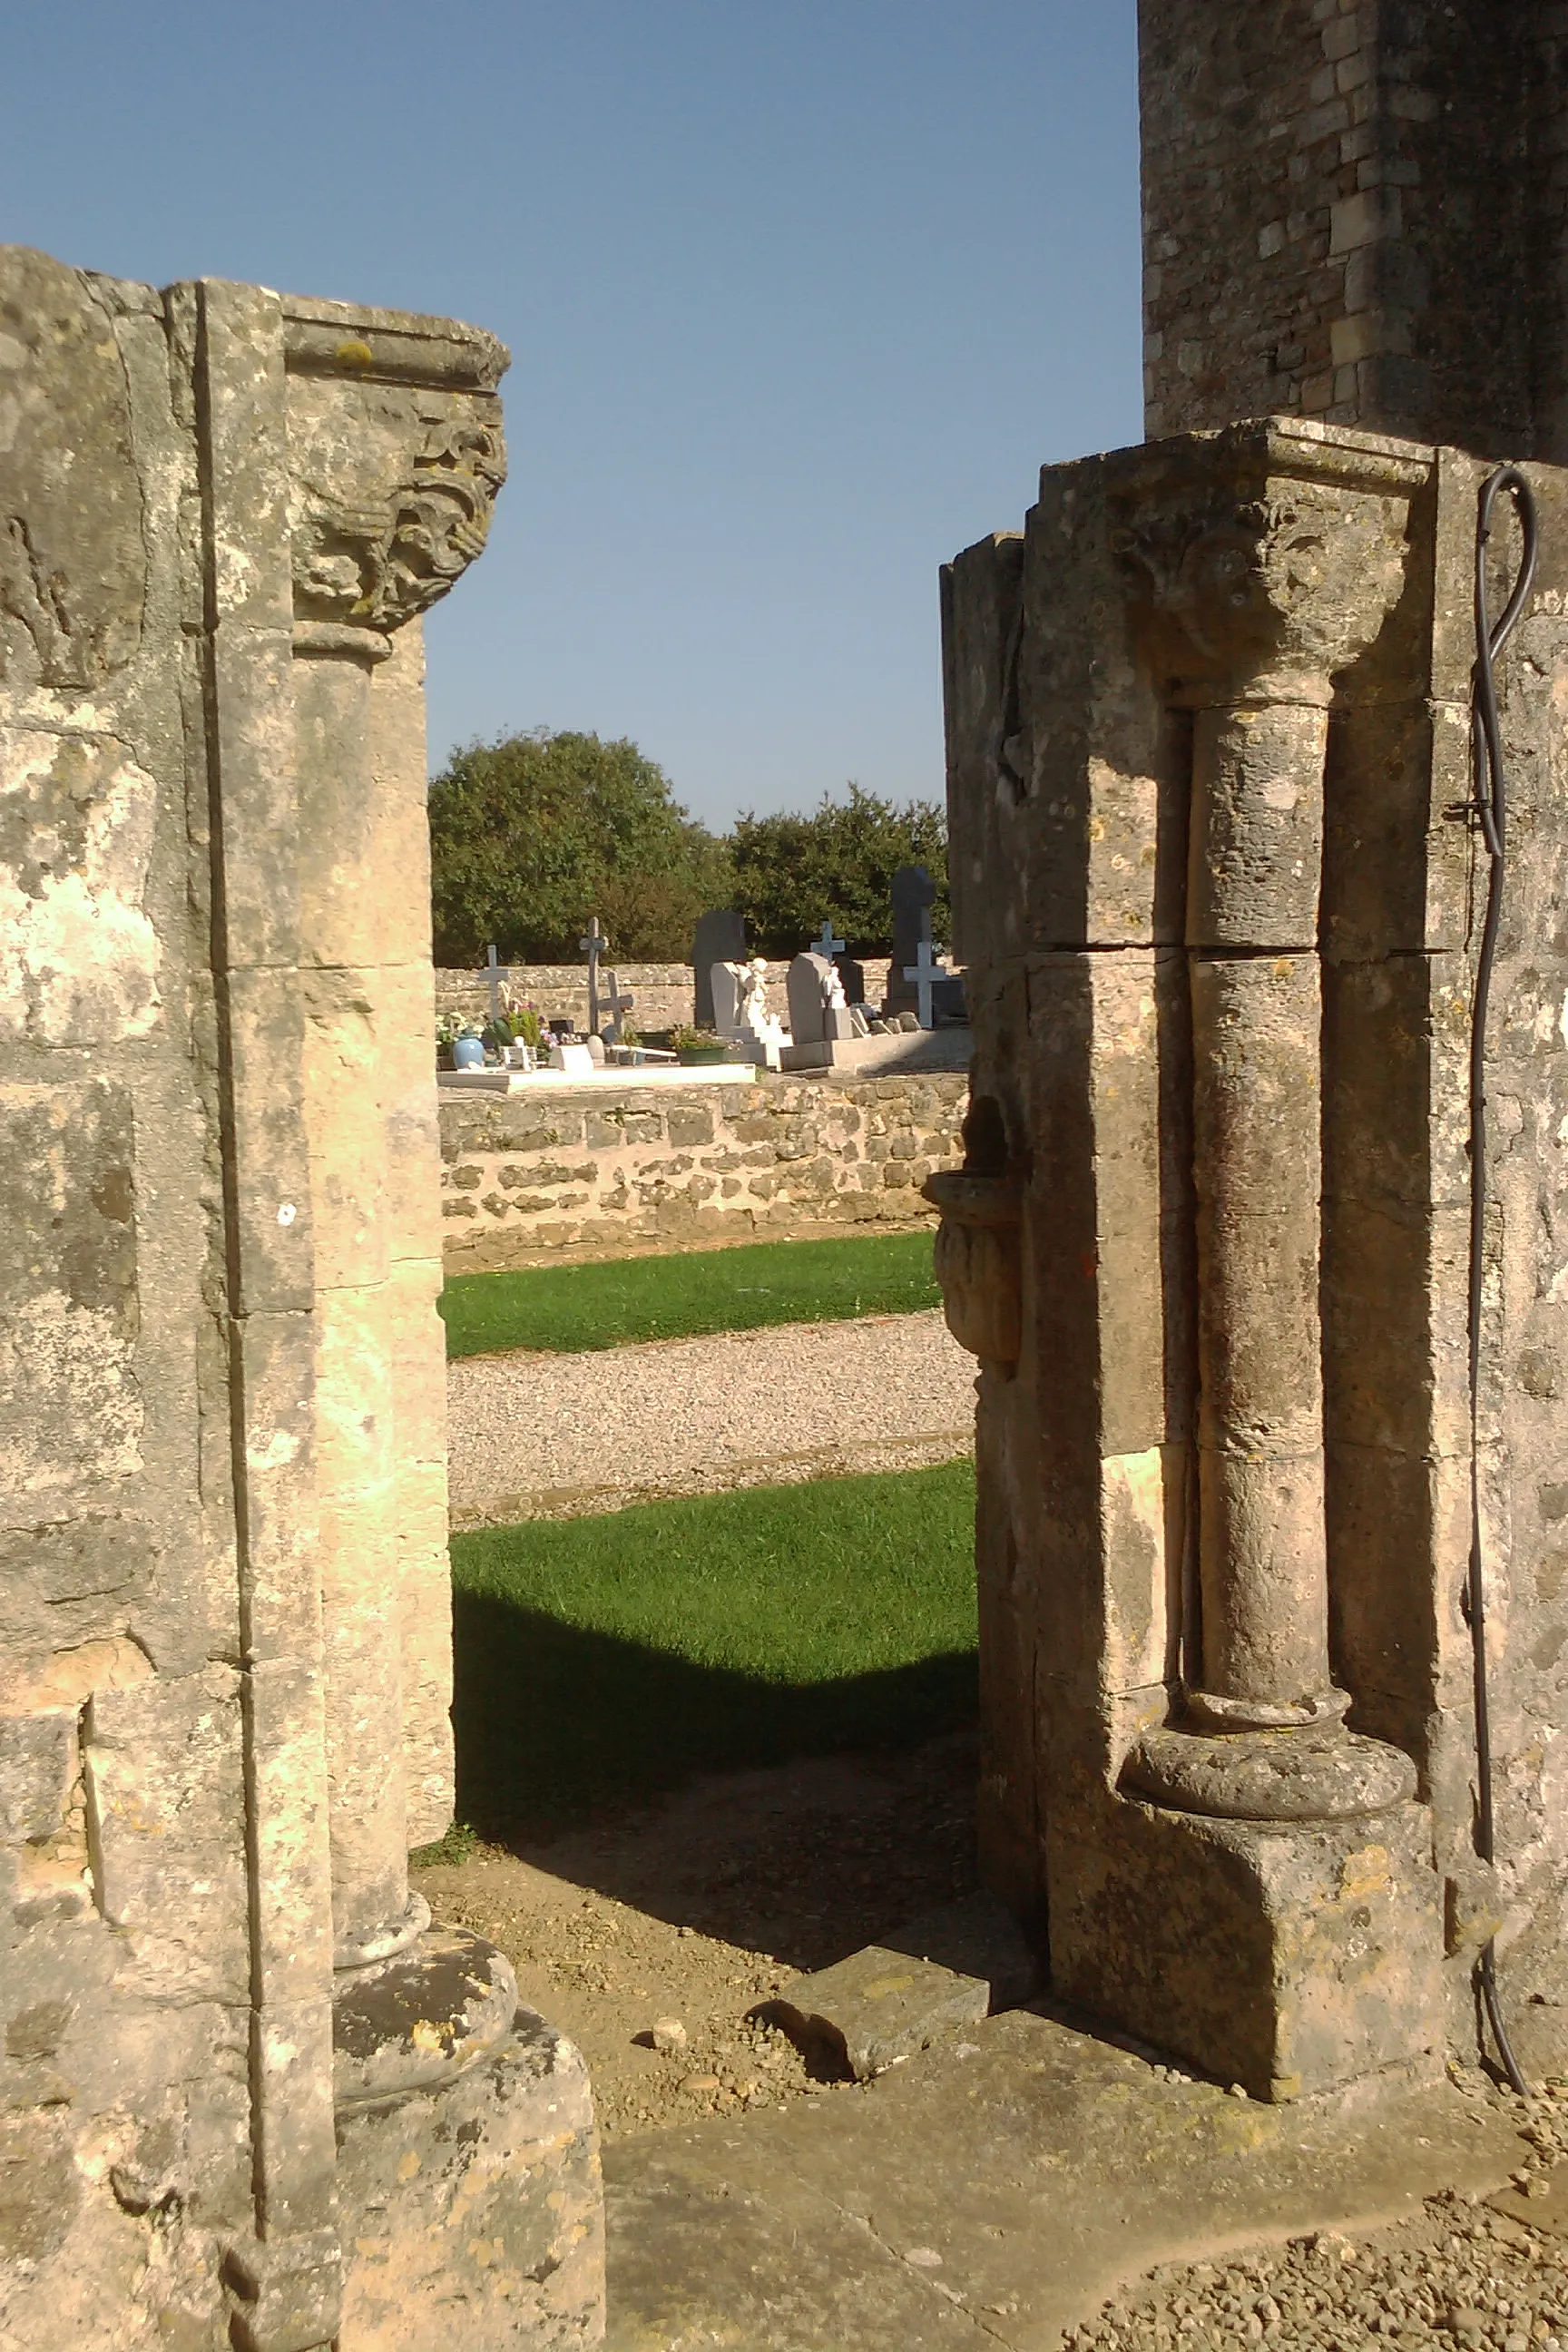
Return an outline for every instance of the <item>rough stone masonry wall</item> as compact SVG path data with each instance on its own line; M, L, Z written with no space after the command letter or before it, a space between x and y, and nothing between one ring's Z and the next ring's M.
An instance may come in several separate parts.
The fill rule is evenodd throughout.
M752 1237L816 1228L833 1231L925 1223L931 1215L920 1192L928 1174L959 1159L967 1079L935 1074L929 1076L822 1080L773 1078L719 1087L552 1090L548 1097L446 1094L440 1107L447 1270L481 1271L572 1251Z
M1556 0L1140 0L1148 436L1287 412L1500 454L1561 460L1568 446L1568 352L1563 288L1565 13Z

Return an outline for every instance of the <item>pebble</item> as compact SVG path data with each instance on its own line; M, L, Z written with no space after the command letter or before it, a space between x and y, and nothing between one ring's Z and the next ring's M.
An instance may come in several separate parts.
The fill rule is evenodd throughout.
M668 2054L684 2051L688 2043L688 2033L685 2026L679 2019L666 2017L655 2021L651 2030L651 2040L655 2051Z
M682 2091L695 2095L710 2095L721 2090L721 2078L715 2074L694 2074L684 2078L681 2084Z

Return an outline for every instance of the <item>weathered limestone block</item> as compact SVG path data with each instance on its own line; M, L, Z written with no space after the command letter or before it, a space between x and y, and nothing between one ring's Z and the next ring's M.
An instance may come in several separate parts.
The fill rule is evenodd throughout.
M515 1981L504 1957L474 1937L447 1937L437 1966L387 1962L339 2012L339 2189L357 2231L339 2339L342 2352L426 2352L434 2313L460 2309L463 2343L479 2352L512 2352L512 2347L575 2347L598 2340L604 2294L603 2190L587 2072L580 2053L531 2010L517 2005ZM377 2071L389 2063L405 2074L424 2036L423 2073L399 2082L393 2114ZM461 2072L444 2070L442 2043L472 2052Z
M451 1805L443 1358L419 615L480 551L504 462L495 388L506 354L474 329L205 281L154 293L5 248L0 257L0 2337L21 2352L170 2344L185 2352L430 2343L447 2308L449 2255L497 2343L591 2344L603 2331L593 2110L581 2063L533 2020L519 2030L507 1972L488 2037L429 2036L452 1951L407 1890L407 1845L441 1833ZM391 1953L407 1986L375 2100L334 2104L334 2029ZM400 2166L409 2102L432 2134L424 2176ZM396 2272L396 2319L377 2314L366 2263ZM492 2241L539 2280L486 2266Z

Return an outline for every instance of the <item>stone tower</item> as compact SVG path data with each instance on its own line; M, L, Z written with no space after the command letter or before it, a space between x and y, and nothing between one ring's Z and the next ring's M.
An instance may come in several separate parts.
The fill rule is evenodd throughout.
M1289 415L1529 458L1568 460L1568 23L1554 0L1140 0L1147 427L1151 438L1268 414Z
M1405 0L1142 0L1150 441L1045 472L1023 531L984 539L948 567L943 583L952 892L977 1039L966 1169L933 1179L950 1320L978 1357L984 1853L991 1881L1040 1922L1062 1993L1275 2100L1476 2047L1478 1960L1495 1948L1508 2027L1526 2068L1560 2062L1568 2044L1568 1499L1559 1439L1568 1372L1568 347L1561 329L1560 11ZM1490 1138L1476 1409L1498 1855L1485 1861L1467 1588L1471 1498L1469 1038L1487 873L1470 756L1477 498L1492 459L1524 459L1542 518L1540 570L1500 671L1512 857L1486 1036ZM1520 566L1519 530L1505 504L1486 557L1494 613Z

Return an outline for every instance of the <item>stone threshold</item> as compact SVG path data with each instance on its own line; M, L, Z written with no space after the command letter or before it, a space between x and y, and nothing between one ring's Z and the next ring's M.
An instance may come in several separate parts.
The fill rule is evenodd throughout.
M1478 2074L1474 2089L1405 2072L1293 2105L1262 2105L1087 2032L1044 2003L992 2016L838 2099L624 2139L606 2147L609 2325L605 2352L680 2352L696 2344L767 2347L769 2352L1056 2352L1062 2331L1091 2318L1108 2294L1162 2263L1201 2260L1323 2229L1363 2231L1401 2219L1443 2189L1487 2196L1518 2167L1522 2149L1510 2116Z

